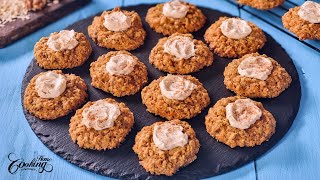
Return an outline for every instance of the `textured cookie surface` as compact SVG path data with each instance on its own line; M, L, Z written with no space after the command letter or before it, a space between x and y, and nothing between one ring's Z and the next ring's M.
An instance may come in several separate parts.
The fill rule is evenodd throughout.
M45 120L52 120L66 115L72 111L77 109L81 105L84 103L87 97L87 87L83 79L78 76L71 74L64 74L67 80L66 86L66 90L59 96L55 98L46 99L44 98L40 98L35 88L35 82L38 77L45 72L40 73L32 78L25 91L23 103L25 108L32 114L40 119ZM63 74L61 70L54 70L55 73L59 74Z
M162 12L164 4L159 4L149 9L146 16L146 21L150 26L153 29L158 33L162 33L164 35L170 35L176 33L187 33L194 32L200 29L205 24L206 20L206 18L204 14L194 5L185 2L181 2L184 4L188 6L189 8L188 12L185 17L178 19L176 19L169 17L164 16Z
M264 107L273 112L273 115L282 123L277 123L277 131L268 142L254 148L248 148L237 150L232 149L222 143L218 142L207 133L204 124L204 117L208 112L209 107L205 109L202 114L192 119L187 121L195 131L201 145L200 150L195 161L186 167L182 168L173 175L171 179L181 179L185 180L202 179L235 169L251 160L261 156L279 142L289 129L299 108L299 100L301 96L299 78L291 59L276 41L267 34L268 42L262 52L272 57L276 57L279 62L289 73L292 77L293 81L286 93L278 98L263 101ZM95 173L118 179L152 179L156 176L145 171L143 167L139 165L139 161L137 155L133 152L132 148L137 131L141 130L143 126L148 126L162 118L154 116L146 111L146 107L142 104L140 95L136 94L135 96L124 97L120 99L131 109L135 116L135 123L134 128L127 136L125 141L117 149L105 151L95 151L79 148L77 144L73 143L69 135L69 129L70 117L66 116L56 121L49 122L45 121L37 121L35 117L26 112L26 120L31 124L30 127L43 143L60 156L75 165ZM231 96L233 92L226 90L223 83L223 72L228 60L219 57L218 56L212 65L194 74L204 85L215 103L219 98ZM133 53L147 65L151 79L156 78L160 75L165 75L158 70L152 67L147 61L151 50L162 36L154 31L146 24L145 26L148 33L148 37L155 37L154 39L146 40L144 45ZM199 7L207 17L208 22L205 28L193 34L197 40L203 38L204 30L216 20L220 16L226 16L226 14L210 9ZM28 73L25 76L22 88L23 93L32 76L42 71L33 60L28 69ZM79 32L87 32L86 28L92 23L93 17L80 21L69 28ZM90 86L88 93L91 101L112 96ZM91 62L78 68L80 70L76 75L81 75L88 85L88 88L91 81L88 66ZM140 6L129 7L125 10L136 10L142 17L152 5L138 5ZM97 60L99 56L106 53L106 49L93 45L94 52L89 60ZM215 153L224 152L224 156L214 155ZM63 72L73 72L75 69L72 69ZM234 153L239 150L243 153ZM284 105L279 107L279 103ZM61 139L66 139L66 141L61 141ZM202 120L198 118L203 116ZM58 141L51 141L54 139ZM162 176L156 177L163 178Z
M95 103L93 102L89 102L85 104L82 108L77 110L75 115L70 119L69 133L73 142L77 143L81 148L87 149L100 150L112 149L118 147L125 139L125 138L130 131L133 126L134 122L134 118L133 114L127 106L123 103L119 103L112 99L108 98L103 100L109 103L117 104L120 109L121 113L115 121L114 126L109 128L98 131L92 128L87 128L82 122L82 117L83 119L82 113L85 108L89 107Z
M92 86L101 89L106 92L108 92L118 97L135 94L137 92L143 87L143 85L147 83L148 79L148 75L146 66L134 56L130 53L126 51L113 51L99 57L97 61L91 63L90 74L92 81ZM138 63L134 67L133 71L127 75L110 75L106 70L106 64L110 59L113 55L114 56L118 54L125 54L130 56Z
M238 72L238 67L241 62L245 59L250 56L259 56L258 52L253 54L249 54L242 57L243 58L233 60L225 69L224 74L224 83L228 89L234 91L238 95L253 98L259 97L264 98L271 98L279 96L281 92L288 88L292 81L291 77L285 69L277 62L273 59L265 55L262 56L269 59L272 63L273 69L271 73L266 80L262 80L241 76Z
M302 19L298 14L300 7L293 7L295 8L291 8L287 13L286 12L282 18L282 20L284 27L295 34L300 40L311 39L315 39L320 40L320 23L314 24L309 22Z
M68 50L70 49L59 51L55 51L49 48L47 44L49 37L44 37L42 38L35 44L34 49L34 55L38 65L43 68L46 69L63 69L77 67L82 65L89 57L92 51L92 48L89 42L84 34L82 33L75 32L75 38L78 42L79 43L74 49ZM56 32L52 34L57 34L57 32Z
M231 58L240 57L246 54L256 52L263 47L266 41L266 37L263 32L259 27L252 23L247 21L248 25L251 27L252 31L247 37L240 39L232 39L225 36L221 31L220 26L224 20L228 19L228 17L220 17L219 20L212 24L206 31L204 37L205 41L210 44L209 45L210 49L214 51L214 53L215 53L222 57L226 57Z
M146 105L148 111L155 114L160 116L169 120L176 119L189 119L195 116L200 113L203 109L209 105L210 99L207 91L199 81L195 78L189 75L181 76L188 80L197 85L197 88L193 90L192 94L184 100L180 101L180 100L169 99L163 96L161 92L159 84L165 77L161 77L158 79L153 81L147 86L143 89L141 93L142 97L142 103Z
M254 102L262 111L262 117L258 120L247 129L244 130L232 127L226 117L226 106L230 103L234 103L237 99L241 99L243 97L236 96L234 97L223 98L216 103L213 107L209 109L208 115L205 118L205 122L206 128L208 133L217 140L233 148L238 146L241 147L251 147L262 144L264 142L270 139L271 136L275 133L276 121L273 116L270 112L266 110L260 102Z
M103 12L100 16L96 16L91 24L88 28L88 34L97 45L103 47L118 50L133 50L137 48L143 44L146 36L146 33L142 26L141 18L136 12L132 11L127 11L116 8L111 11L107 11ZM103 24L104 22L104 16L111 13L116 11L120 11L131 19L131 27L124 31L117 32L108 30Z
M251 7L263 10L266 10L274 8L281 5L282 4L283 4L285 0L238 0L238 3L249 6L251 6Z
M151 51L149 58L149 62L155 66L157 68L162 71L167 72L174 74L186 74L198 71L203 68L212 64L213 60L213 55L211 51L209 49L203 42L199 40L193 39L193 36L190 34L182 34L176 33L174 34L168 38L166 37L165 37L159 40L157 44ZM192 38L195 46L195 55L188 59L179 59L173 55L172 55L168 53L164 52L164 45L169 38L171 38L172 38L178 36L183 36Z
M169 176L173 175L179 168L186 166L192 162L197 158L196 154L198 153L200 145L195 133L191 126L186 122L178 120L172 120L171 122L175 124L183 127L183 132L188 135L188 142L185 146L181 147L177 147L173 149L169 150L161 150L154 145L153 138L153 129L156 124L159 125L164 122L159 122L155 123L150 126L145 126L137 135L135 139L135 144L133 147L134 152L138 155L139 160L144 169L152 174L158 175L163 174Z

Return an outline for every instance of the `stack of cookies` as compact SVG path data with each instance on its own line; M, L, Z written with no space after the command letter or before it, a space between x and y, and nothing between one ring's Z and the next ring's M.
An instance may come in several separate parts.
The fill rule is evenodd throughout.
M101 47L115 50L101 56L90 65L91 86L117 97L131 96L141 91L142 102L150 113L161 117L165 120L143 127L136 136L133 151L138 155L139 161L145 170L153 174L171 176L181 168L191 163L196 159L200 144L193 129L186 121L196 116L209 106L210 100L208 92L200 81L190 74L212 65L214 60L213 52L220 57L235 58L226 67L224 73L224 83L226 88L234 92L237 96L222 98L210 109L205 119L205 124L208 134L217 140L231 147L251 147L259 145L268 140L275 133L276 121L272 114L264 108L262 103L255 101L249 98L274 98L278 96L290 86L291 78L287 71L273 58L257 53L267 42L265 34L257 25L242 19L234 17L221 17L206 30L204 37L206 43L193 37L191 33L197 31L203 27L206 21L205 15L194 5L178 0L174 0L163 4L159 4L149 9L145 19L153 30L164 35L152 49L149 56L149 63L159 70L170 74L158 78L146 86L148 79L148 73L146 65L133 54L129 52L142 46L147 35L138 12L122 10L118 7L110 11L106 11L96 17L88 28L88 34L95 44ZM26 89L23 102L26 109L33 115L42 120L53 120L65 116L71 112L76 110L70 121L69 132L72 140L83 149L104 150L117 148L124 140L134 125L134 116L132 111L123 103L110 98L102 99L86 103L87 97L87 86L81 78L73 74L64 74L61 69L72 68L80 66L91 56L92 48L86 36L82 33L71 30L61 30L41 39L35 44L34 52L36 61L39 66L50 71L41 73L33 77Z

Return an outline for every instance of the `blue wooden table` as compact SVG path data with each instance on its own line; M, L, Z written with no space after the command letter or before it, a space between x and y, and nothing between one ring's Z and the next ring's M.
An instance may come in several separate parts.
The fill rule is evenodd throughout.
M145 0L94 0L91 4L34 33L3 49L0 49L0 169L0 179L105 179L105 177L89 172L71 164L56 155L43 145L30 128L23 114L21 103L21 83L26 69L33 57L33 46L42 36L47 36L52 32L59 31L72 23L106 9L112 8L116 6L125 6L143 3L149 3L164 2L160 0L155 1ZM267 24L259 19L244 11L240 13L243 18L255 23L272 36L278 41L292 58L299 74L302 88L302 93L301 106L298 114L291 128L284 138L271 150L259 159L231 172L212 178L215 179L319 179L320 175L320 116L319 112L320 108L320 57L319 53L301 43L284 33ZM26 161L30 161L35 157L41 155L51 158L50 164L53 166L53 171L49 173L40 173L33 171L18 171L13 175L8 172L8 167L11 161L7 157L11 152L17 158L22 158ZM190 0L191 3L215 9L235 15L239 15L236 7L223 0ZM301 4L302 0L295 0L295 2Z

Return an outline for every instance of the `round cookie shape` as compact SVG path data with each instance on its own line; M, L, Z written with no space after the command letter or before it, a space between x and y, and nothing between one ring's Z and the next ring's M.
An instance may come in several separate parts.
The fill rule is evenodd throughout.
M289 9L289 11L282 16L282 18L283 26L287 29L293 33L301 40L311 39L312 40L320 40L320 23L312 23L301 18L299 15L300 6L299 6Z
M74 32L73 41L67 43L70 44L64 47L60 50L59 49L61 45L56 43L54 44L49 42L49 45L56 46L58 49L53 48L48 46L48 41L52 39L56 39L59 34L58 32L54 32L48 37L43 37L35 44L34 49L34 56L38 65L45 69L64 69L77 67L82 65L89 57L92 52L92 48L84 33ZM67 30L63 30L62 32ZM63 39L59 42L63 41Z
M162 33L164 35L171 35L175 33L189 33L194 32L198 30L203 27L206 21L206 18L204 14L195 5L185 2L180 1L181 4L188 7L187 9L188 9L187 13L184 17L178 18L174 18L169 16L165 16L163 12L164 7L166 3L160 4L159 4L149 9L146 16L146 21L150 26L153 29L158 33ZM177 1L171 1L167 3L174 3Z
M288 88L292 81L291 77L285 69L281 67L279 63L273 59L265 55L261 55L257 53L252 53L254 54L249 54L242 57L240 59L236 59L229 63L224 72L224 83L228 89L236 93L237 95L246 97L255 98L273 98L279 96L284 90ZM238 69L241 62L248 58L253 57L257 57L260 56L264 58L268 58L272 63L273 68L272 69L271 74L269 74L266 80L262 80L254 78L243 76L239 74Z
M238 3L241 4L245 5L250 6L257 9L266 10L272 9L283 4L285 0L237 0Z
M162 71L174 74L187 74L199 71L203 68L212 65L214 59L212 53L209 49L204 42L194 39L191 34L183 34L175 33L169 37L165 37L160 39L155 47L151 51L149 58L149 62L153 65L158 69ZM164 47L167 41L178 37L186 37L191 39L194 45L194 55L187 59L179 58L174 55L170 54L166 52Z
M93 128L89 128L82 122L83 116L83 111L96 103L94 102L89 102L85 104L82 108L77 110L74 116L70 119L69 133L73 142L77 143L80 148L88 149L99 150L113 149L118 147L125 139L125 138L131 130L133 126L134 122L134 118L133 114L130 110L124 103L120 103L110 98L106 98L98 101L104 101L107 103L113 104L119 107L120 114L114 122L113 126L111 127L100 130L97 130Z
M120 97L128 95L132 95L139 91L148 81L148 74L146 66L135 56L130 53L126 51L112 51L99 57L97 61L91 63L90 68L90 75L92 79L91 85L96 88L100 89L113 95L117 97ZM134 65L131 72L128 74L114 74L107 71L107 65L111 58L120 55L130 56L134 62Z
M146 32L143 28L140 16L135 11L131 11L121 10L118 6L111 11L107 11L103 12L100 16L96 16L90 26L88 26L88 34L97 45L103 47L111 49L120 50L133 50L137 48L143 44L146 36ZM117 26L115 26L110 30L106 28L105 19L106 16L113 14L114 13L121 13L126 17L130 18L131 24L130 26L126 26L126 28L122 29ZM114 30L120 30L118 31L112 31Z
M256 52L263 47L266 41L266 37L263 31L259 27L254 24L250 22L246 21L251 28L251 33L244 38L239 39L235 39L229 38L223 34L220 28L221 24L226 20L231 19L228 17L220 17L219 20L212 24L206 31L204 37L205 41L209 44L210 49L212 50L221 57L225 57L230 58L240 57L246 54ZM241 20L243 19L237 18L235 18Z
M43 120L53 120L62 117L66 115L72 111L75 110L86 101L87 96L87 87L83 79L73 74L63 74L61 70L55 70L51 72L64 76L66 80L66 88L63 93L58 96L54 98L41 98L38 94L36 87L36 81L38 77L43 75L48 72L43 72L38 74L32 78L25 91L23 102L24 107L33 115Z
M171 176L175 173L182 167L186 166L191 163L197 158L196 154L198 153L200 146L199 142L194 131L190 125L186 122L178 120L170 120L172 121L161 122L157 122L149 126L143 127L141 131L136 135L135 142L133 149L138 156L140 164L146 171L152 174L161 175ZM162 150L158 148L155 144L153 140L153 133L155 126L160 126L165 123L170 123L181 126L183 128L183 132L188 136L188 141L186 145L178 147L168 150Z
M164 96L161 91L160 84L164 78L168 76L161 77L158 79L153 81L141 91L142 103L147 106L147 111L156 115L158 115L169 120L178 119L189 119L195 116L201 112L204 108L208 106L210 102L210 98L207 91L199 81L198 79L189 75L174 75L189 81L195 85L196 85L191 94L183 100L169 99Z
M217 102L214 106L210 108L208 113L205 119L205 123L207 131L211 136L220 142L224 143L232 148L239 147L252 147L257 145L261 145L263 142L268 141L275 132L276 125L276 121L272 114L263 107L262 103L253 101L256 106L259 107L262 112L260 119L258 120L247 129L239 129L231 126L226 116L226 108L229 103L233 103L239 99L246 99L243 97L235 96L231 97L223 98Z

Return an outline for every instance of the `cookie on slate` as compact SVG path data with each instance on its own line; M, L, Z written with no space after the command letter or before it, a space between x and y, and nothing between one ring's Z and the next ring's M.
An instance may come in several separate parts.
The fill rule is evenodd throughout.
M49 37L43 37L35 44L34 49L34 54L37 64L41 67L45 69L63 69L77 67L82 65L89 57L92 51L92 47L84 34L82 33L66 30L61 31L52 33Z
M237 2L244 5L250 6L257 9L266 10L274 8L283 4L285 0L238 0Z
M146 16L146 21L150 26L153 29L158 33L162 33L164 35L170 35L176 33L187 33L194 32L198 30L203 27L206 21L205 15L195 5L184 2L178 0L174 0L169 2L157 5L149 9Z
M288 73L278 62L271 58L265 55L261 55L257 53L252 53L254 54L249 54L242 57L243 58L233 60L225 69L224 74L224 83L228 89L234 92L238 95L253 98L271 98L279 96L284 90L288 88L292 81L291 77ZM261 57L269 59L271 62L273 67L270 75L268 75L267 79L263 80L258 79L244 76L240 75L238 71L238 68L241 62L250 57Z
M238 39L233 39L228 37L222 33L220 26L227 20L233 19L236 20L243 20L239 18L220 17L219 20L212 24L206 31L204 37L205 41L209 44L210 49L215 53L222 57L226 57L231 58L240 57L246 54L256 52L263 47L266 41L266 37L263 31L259 27L254 24L250 22L246 21L246 26L251 29L251 32L246 36L242 38ZM231 25L226 27L232 27Z
M146 66L135 56L130 53L126 51L113 51L99 57L97 61L91 63L90 71L90 75L92 79L92 86L102 90L110 93L115 96L120 97L128 95L132 95L139 91L148 81L148 74Z
M75 115L70 119L69 133L73 142L77 143L81 148L87 149L100 150L113 149L119 146L125 139L125 138L131 130L133 126L134 122L134 118L133 114L130 110L124 103L120 103L110 98L106 98L98 101L93 102L89 102L82 107L82 108L77 110ZM101 103L109 103L114 105L118 107L118 111L117 116L112 125L104 122L99 121L107 119L116 115L114 114L116 113L110 114L110 110L112 107L105 112L100 113L102 114L97 114L98 109L107 105L96 106L91 112L86 110L98 102ZM88 117L93 118L89 122L89 124L95 121L98 124L94 124L89 129L83 119L84 119L84 111L88 111ZM108 114L109 117L104 116ZM99 128L98 130L95 128Z
M103 12L100 16L96 16L93 21L91 25L88 27L88 31L89 35L96 44L102 47L118 50L133 50L137 48L143 44L146 36L146 32L143 28L140 16L135 11L131 11L121 10L118 6L111 11L107 11Z
M83 79L73 74L64 74L59 70L52 71L44 72L38 74L32 78L25 91L24 94L23 104L27 111L38 118L44 120L53 120L66 115L72 111L77 109L81 105L84 103L87 97L87 87ZM39 96L37 88L37 84L36 82L39 76L45 75L47 72L54 73L57 75L62 75L65 79L65 89L58 97L52 98L43 98ZM48 91L46 92L40 92L42 97L48 95ZM50 82L46 82L48 86Z
M207 91L199 81L198 79L189 75L167 75L151 82L150 84L143 89L141 93L142 99L142 103L146 105L148 111L156 115L158 115L169 120L176 119L189 119L195 116L200 113L204 108L208 106L210 102L210 98ZM164 95L164 90L167 94L167 96ZM161 87L162 85L163 82L163 87Z
M290 8L288 12L284 14L282 18L283 26L290 31L295 34L300 40L313 39L320 40L320 14L319 12L318 15L317 20L313 18L314 22L313 23L300 17L299 12L301 10L302 6L296 6L298 7ZM304 15L305 14L309 13L309 9L305 9ZM320 8L320 4L317 4L318 8ZM318 13L320 10L320 9L318 9ZM303 11L302 9L302 13L303 15ZM311 10L310 13L311 15Z
M214 58L212 53L206 45L202 41L194 39L191 34L183 34L175 33L169 37L165 37L159 40L157 44L151 51L149 58L149 62L157 68L162 71L171 73L176 74L186 74L198 71L203 68L212 64Z
M143 127L141 131L137 135L135 139L135 143L133 147L134 152L138 155L140 165L142 165L144 169L152 174L161 175L161 174L171 176L179 170L179 168L184 167L193 162L197 158L196 154L198 153L200 146L199 142L194 131L190 125L186 122L178 120L170 120L172 121L161 122L157 122L149 126ZM174 125L182 126L182 132L188 136L188 142L183 146L179 146L169 150L162 150L157 147L153 139L154 130L155 126L160 126L165 123L170 123Z
M206 128L208 133L217 140L233 148L238 146L241 147L251 147L262 144L264 142L269 140L271 136L275 133L276 121L272 114L264 108L260 102L253 101L254 104L260 109L262 113L260 119L256 120L254 124L250 124L252 125L246 129L242 129L236 128L231 126L229 121L226 116L226 108L229 103L233 103L239 99L246 99L238 96L223 98L216 103L213 107L209 109L208 115L205 118L205 122Z

